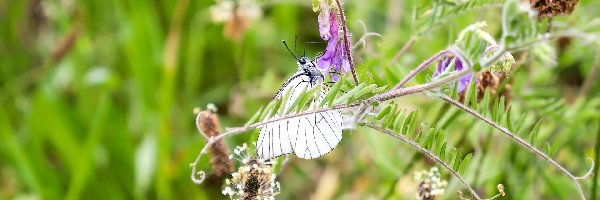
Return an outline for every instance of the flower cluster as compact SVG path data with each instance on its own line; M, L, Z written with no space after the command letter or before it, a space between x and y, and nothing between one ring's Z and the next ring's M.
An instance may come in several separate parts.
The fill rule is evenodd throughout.
M424 170L415 173L415 180L420 181L418 191L415 198L422 200L432 200L436 198L434 197L441 196L445 192L445 188L448 184L446 180L442 180L439 172L437 167L433 167L428 170L430 171Z
M235 159L241 162L242 166L237 169L239 171L232 173L232 179L226 179L226 183L225 187L222 191L222 194L228 196L232 199L274 199L274 196L280 193L280 187L279 183L275 181L276 175L274 174L271 166L273 162L269 160L263 160L256 158L252 158L248 152L248 147L246 143L241 146L239 146L234 149L234 153L236 156L230 156L230 159Z
M327 47L322 57L317 60L317 66L325 73L331 73L333 81L337 81L339 73L343 71L346 72L351 72L350 63L347 51L350 49L346 49L347 45L349 47L350 36L345 37L341 18L346 16L337 15L342 8L338 7L329 0L319 0L320 13L318 17L320 35L323 41L327 41Z

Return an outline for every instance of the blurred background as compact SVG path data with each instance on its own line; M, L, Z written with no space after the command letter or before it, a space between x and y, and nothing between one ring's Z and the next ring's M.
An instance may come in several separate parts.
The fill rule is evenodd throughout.
M96 1L54 0L0 0L0 199L223 199L220 183L197 185L191 182L189 165L206 142L196 131L193 108L205 109L208 103L215 103L223 127L241 126L259 107L268 103L282 83L298 68L280 40L292 41L297 34L299 42L320 41L317 18L309 0L247 0L233 12L226 1L196 0L118 0ZM585 157L597 159L600 117L599 48L575 39L564 38L513 56L522 63L513 74L511 107L515 117L528 112L528 124L544 119L536 147L553 152L552 157L576 175L584 174L590 166ZM344 135L344 139L334 151L316 160L293 159L280 175L281 199L414 199L419 184L413 177L413 173L436 165L407 145L372 131L360 128ZM354 53L358 71L371 70L378 85L394 84L422 61L451 44L462 28L479 21L487 20L486 30L496 37L501 35L500 17L502 1L483 1L482 5L445 18L426 31L415 32L413 16L416 1L386 0L345 1L348 25L355 41L367 32L377 32L383 37L367 37L365 46L358 46ZM418 109L420 123L442 125L452 144L476 155L465 177L484 198L498 194L496 185L502 183L506 186L507 199L575 199L577 191L570 180L542 160L479 121L422 94L397 100L408 109ZM581 0L572 15L555 17L556 26L582 25L600 16L600 2L590 0ZM443 199L457 199L461 185L441 168L442 177L450 183ZM256 138L257 131L226 138L229 149ZM594 200L597 190L595 177L581 181L587 196ZM404 55L390 62L403 45L414 36L415 42ZM324 50L324 45L309 45L307 52L311 57ZM198 167L210 173L209 157L205 156ZM411 84L424 83L431 71L419 75Z

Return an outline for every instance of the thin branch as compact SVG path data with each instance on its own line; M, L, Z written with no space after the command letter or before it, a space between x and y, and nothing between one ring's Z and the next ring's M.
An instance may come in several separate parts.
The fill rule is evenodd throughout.
M411 48L414 43L416 42L417 38L417 37L413 35L395 55L390 62L391 63L396 63L401 56L410 48Z
M440 51L433 56L428 59L422 63L415 69L409 74L402 79L395 87L394 89L399 89L407 82L415 76L416 74L424 69L429 66L429 65L440 57L448 53L450 51L446 49Z
M202 184L205 179L205 175L204 171L200 171L196 172L196 166L200 159L203 154L205 154L210 146L216 142L215 137L210 137L208 140L208 141L197 156L194 162L189 164L192 169L191 178L194 183L197 184Z
M503 133L508 136L527 149L531 151L535 154L541 157L559 170L573 180L579 192L581 199L586 199L582 189L580 184L577 180L580 178L573 175L567 170L547 155L535 147L516 135L506 128L491 120L487 118L478 112L447 96L445 94L439 98L459 108L468 113L485 122ZM587 174L582 177L586 177L589 175Z
M431 159L435 161L441 165L445 168L463 184L470 192L474 198L481 200L481 198L469 184L455 171L445 162L429 150L421 146L417 143L400 134L398 134L390 130L386 129L370 124L365 124L364 126L368 127L400 140L408 144L417 149Z
M593 159L588 157L587 159L591 162L590 167L590 168L587 173L581 176L575 178L578 180L580 180L588 178L592 175L593 175L593 172L595 168L595 164Z
M359 81L357 77L353 61L351 53L351 51L348 39L348 31L346 23L346 17L343 11L343 9L339 0L335 0L339 9L340 13L340 18L342 22L342 26L344 35L344 44L346 56L348 57L349 63L354 81L356 86L357 85L359 84Z
M359 39L352 47L353 50L357 48L358 46L362 44L364 49L366 47L366 43L365 39L369 36L377 36L381 38L384 37L378 33L373 32L369 32L367 33L366 33L360 38Z
M377 36L381 38L383 38L384 37L380 34L375 32L368 32L366 26L363 21L359 20L358 19L358 23L362 25L363 29L363 36L360 37L355 44L352 45L351 49L353 50L357 48L358 46L358 45L362 44L364 49L366 46L366 41L365 39L370 36Z
M407 88L403 88L392 90L388 92L375 96L366 100L369 104L374 101L384 101L403 96L410 94L421 92L432 89L437 88L443 85L457 80L461 77L473 71L471 68L466 68L460 71L455 72L439 80L432 82L420 85Z

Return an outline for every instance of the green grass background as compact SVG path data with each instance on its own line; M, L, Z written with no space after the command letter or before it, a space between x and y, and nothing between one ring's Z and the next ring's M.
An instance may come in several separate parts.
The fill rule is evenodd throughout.
M282 38L291 42L297 34L300 41L320 41L316 13L312 12L310 1L274 0L261 2L262 18L251 21L239 41L224 36L224 24L212 22L209 7L216 2L208 0L108 0L104 1L44 0L2 0L0 4L0 199L220 199L220 185L196 185L191 182L189 165L205 143L195 129L193 109L213 102L217 106L222 125L226 127L241 126L261 106L267 104L279 87L296 69L295 61L281 44ZM527 112L533 121L544 118L544 124L536 146L544 150L546 146L561 147L552 157L576 174L584 174L588 168L586 157L596 158L600 119L600 81L594 80L587 94L579 95L579 91L594 67L598 68L598 46L586 45L575 39L558 53L557 65L549 65L531 58L514 76L512 105L515 118ZM363 128L343 136L344 140L332 153L315 160L294 159L281 174L282 199L362 199L375 198L414 199L417 183L412 178L413 172L436 165L404 144ZM494 196L499 182L507 187L507 199L573 199L577 197L575 188L564 175L496 131L453 108L440 115L444 103L419 95L398 100L406 108L419 110L421 123L443 124L453 145L476 153L465 177L482 196ZM453 42L460 30L470 24L484 20L489 24L485 29L498 38L500 34L500 7L494 6L469 11L452 18L422 35L397 63L388 62L414 33L412 26L413 1L347 1L348 24L355 40L363 34L362 20L369 31L380 33L384 37L367 39L367 47L355 50L357 69L372 69L383 84L394 84L422 61ZM581 0L573 15L554 19L570 25L584 24L599 16L600 3L590 0ZM463 187L442 170L450 184L444 199L458 199L456 191ZM255 131L226 139L230 148L252 139ZM595 178L582 180L588 198L596 197ZM311 45L308 50L309 56L325 49L323 45ZM208 158L204 156L199 167L210 173ZM423 83L427 74L422 74L409 84ZM386 69L394 75L385 76Z

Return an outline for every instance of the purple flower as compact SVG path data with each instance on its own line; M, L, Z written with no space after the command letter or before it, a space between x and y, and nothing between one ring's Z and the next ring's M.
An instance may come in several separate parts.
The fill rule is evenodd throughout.
M333 17L333 13L330 12L328 6L326 5L322 5L321 7L321 11L318 17L319 30L322 40L326 41L330 39L330 28L331 27L330 20L332 15Z
M322 57L317 60L317 66L325 73L331 73L333 82L338 80L338 73L342 73L342 69L347 72L350 71L350 65L343 42L344 42L343 38L344 37L340 38L340 30L339 21L336 17L336 15L333 11L324 13L323 11L330 11L327 9L322 9L319 18L319 28L321 37L324 41L328 41L326 50Z
M450 67L450 64L453 59L455 60L454 66L454 71L458 71L462 70L464 66L463 65L461 60L460 59L456 59L452 56L445 56L440 60L436 69L433 75L433 79L434 78L440 75L449 67ZM467 88L473 75L473 73L469 73L461 77L458 81L458 87L456 91L461 92ZM477 79L474 80L477 82Z

